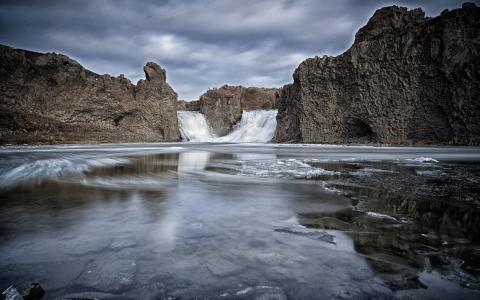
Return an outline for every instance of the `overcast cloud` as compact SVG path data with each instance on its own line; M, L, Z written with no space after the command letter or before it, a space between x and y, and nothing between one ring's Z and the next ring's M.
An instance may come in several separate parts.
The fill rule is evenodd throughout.
M0 43L14 47L43 52L54 52L67 54L89 69L98 73L108 73L114 76L123 74L135 82L143 77L142 66L149 60L155 61L167 69L167 80L178 93L180 99L195 99L210 87L220 86L227 83L234 85L277 87L292 81L291 75L300 62L309 56L340 54L349 47L358 28L363 26L376 9L386 5L396 4L412 8L421 7L431 16L439 14L443 9L459 7L463 1L447 0L407 1L359 0L265 0L217 1L213 0L191 1L90 1L86 0L72 1L8 1L0 0Z

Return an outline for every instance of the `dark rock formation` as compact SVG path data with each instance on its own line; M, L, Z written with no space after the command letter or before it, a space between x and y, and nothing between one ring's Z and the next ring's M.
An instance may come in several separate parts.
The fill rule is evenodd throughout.
M45 295L45 291L41 286L39 283L32 283L30 287L26 289L22 292L22 296L24 300L39 300L43 299L44 295Z
M215 134L220 136L228 133L231 129L241 118L242 110L265 109L272 109L277 107L278 100L280 96L280 89L274 88L262 88L254 87L232 86L225 85L217 89L213 89L209 90L200 97L199 109L205 116ZM190 107L187 104L187 110L196 110L196 103L192 103Z
M209 90L200 97L200 112L204 114L206 119L214 134L218 136L222 136L228 133L237 122L241 119L242 113L241 105L240 101L241 97L241 89L230 89L222 87L223 88Z
M149 61L144 68L146 80L140 80L136 86L122 75L116 78L108 75L99 75L85 69L77 62L61 54L50 53L44 54L11 48L0 44L0 143L64 143L87 142L126 142L171 141L179 140L179 134L176 113L176 103L177 95L167 83L165 70L156 64Z
M178 110L195 111L199 111L200 109L200 104L199 100L191 101L179 100L177 104L177 108Z
M480 9L473 4L464 4L462 8L444 12L436 18L426 18L422 9L409 10L395 6L383 8L377 11L365 26L357 32L353 46L346 52L336 57L310 58L301 63L294 73L294 83L284 87L280 102L276 138L277 142L332 143L347 143L354 142L463 144L480 145Z

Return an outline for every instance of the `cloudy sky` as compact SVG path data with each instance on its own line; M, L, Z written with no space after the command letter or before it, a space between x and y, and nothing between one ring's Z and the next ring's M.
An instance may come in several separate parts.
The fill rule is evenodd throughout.
M411 8L422 7L431 16L437 15L445 8L459 7L463 1L450 0L400 1L368 0L219 0L185 1L181 0L161 1L98 1L94 0L62 1L44 0L40 1L0 0L0 43L14 47L44 52L54 52L67 54L89 69L98 73L123 74L135 82L143 77L142 67L147 60L155 61L167 69L167 80L178 93L180 99L195 99L207 89L224 84L273 87L288 83L295 68L305 58L317 55L337 55L349 47L358 28L363 26L376 9L386 5L397 4Z

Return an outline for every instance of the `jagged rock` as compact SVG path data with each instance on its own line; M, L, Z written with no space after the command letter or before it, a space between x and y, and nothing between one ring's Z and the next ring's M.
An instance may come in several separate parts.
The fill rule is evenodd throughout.
M406 143L465 144L476 145L480 144L480 64L480 9L473 4L465 4L462 8L444 12L436 18L426 18L422 9L408 10L402 7L392 6L377 10L366 26L360 29L351 48L337 57L317 57L308 59L301 63L294 73L294 83L284 86L279 106L277 131L275 140L279 142L334 143L369 142L399 144Z
M45 290L43 289L39 283L32 283L30 287L26 289L22 292L22 296L24 300L41 300L45 294Z
M166 71L160 67L160 66L155 63L151 62L148 62L144 67L145 76L147 81L154 81L158 80L163 82L166 81Z
M209 90L200 97L199 109L205 116L210 126L215 134L221 136L229 132L232 128L241 118L242 114L242 110L263 109L269 109L276 108L280 94L279 89L275 88L262 88L254 87L232 86L225 85L217 89L213 89ZM186 110L195 110L197 103L186 104Z
M176 115L176 94L166 82L165 70L153 62L148 62L144 68L146 80L140 80L136 86L122 75L115 77L96 74L84 68L77 62L64 55L52 53L43 54L0 45L0 143L52 143L95 142L172 141L180 140Z

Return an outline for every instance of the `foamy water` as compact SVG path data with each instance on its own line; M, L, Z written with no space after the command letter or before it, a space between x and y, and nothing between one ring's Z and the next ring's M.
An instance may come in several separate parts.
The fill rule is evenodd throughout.
M255 110L253 111L244 111L240 121L229 134L221 137L216 137L212 134L204 115L198 112L182 111L178 112L179 125L181 134L184 141L201 142L222 142L245 143L266 143L271 141L274 137L276 126L276 120L277 110Z
M179 123L179 127L182 138L185 141L207 141L212 140L213 136L205 118L204 115L198 112L190 111L178 111L177 115Z

